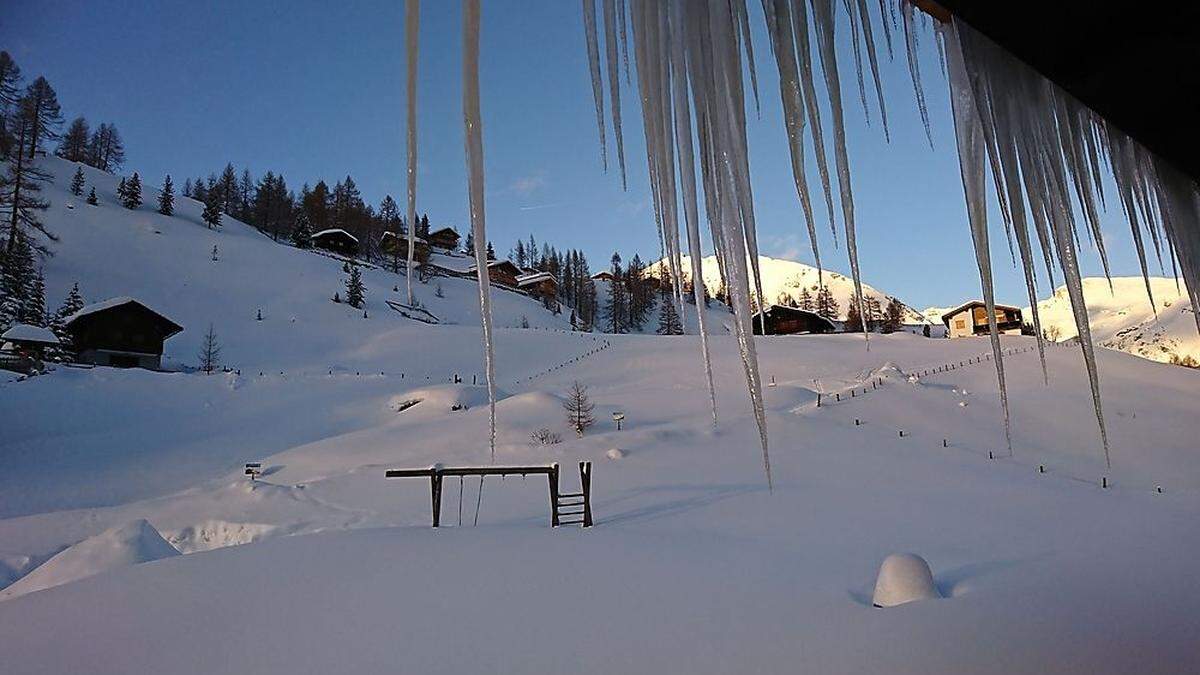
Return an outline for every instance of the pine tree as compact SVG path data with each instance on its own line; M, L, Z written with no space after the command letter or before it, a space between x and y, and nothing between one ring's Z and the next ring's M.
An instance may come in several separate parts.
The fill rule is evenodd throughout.
M863 319L859 308L860 304L857 295L852 295L850 299L846 320L844 326L845 332L861 332L864 328Z
M199 361L199 369L209 375L218 368L221 348L218 337L211 322L203 340L201 349L198 355Z
M114 125L110 123L103 123L93 132L88 149L88 164L103 171L110 172L116 171L124 163L125 153L124 147L119 133Z
M255 194L255 185L248 169L243 169L238 185L237 194L238 200L236 218L247 223L252 224L252 201Z
M659 326L656 332L660 335L683 335L683 329L680 318L674 306L672 297L670 293L664 293L660 300Z
M235 170L231 163L227 163L217 184L217 190L220 195L220 201L219 208L225 214L236 217L238 200L237 195L238 182Z
M887 333L895 332L901 330L903 323L903 304L895 297L889 299L884 317L882 331Z
M518 239L512 256L510 256L514 263L520 268L525 269L527 266L527 256L523 241Z
M168 173L165 177L158 196L159 213L166 216L173 216L174 195L173 182Z
M49 327L59 339L64 348L68 351L72 350L72 336L66 326L66 320L85 306L85 301L79 289L79 285L75 282L61 305L51 319Z
M612 278L609 282L609 291L607 300L606 311L609 332L616 334L628 332L629 328L628 320L628 301L623 284L624 275L621 265L621 256L615 251L611 259L611 270Z
M822 317L831 320L838 320L840 313L840 306L828 286L822 285L817 293L815 312Z
M487 245L486 254L486 258L488 261L492 261L496 260L496 255L492 243L489 241Z
M20 323L46 328L49 324L45 300L45 284L43 271L40 267L29 276L26 293L18 319ZM32 267L32 259L30 259L30 267Z
M7 51L0 51L0 157L8 158L14 141L10 126L10 114L19 97L19 87L21 79L20 69Z
M53 241L58 238L47 230L38 217L38 213L47 209L50 204L40 198L41 184L51 182L51 175L37 167L27 156L27 148L32 155L32 132L37 123L37 115L32 102L27 94L17 103L16 128L15 148L5 172L0 178L0 212L7 211L9 229L8 246L10 250L15 245L19 231L37 231ZM44 247L35 246L38 250L45 251Z
M77 167L75 174L73 176L70 189L72 195L77 196L82 196L84 184L85 184L85 177L81 167Z
M16 241L7 246L4 251L0 251L0 331L6 330L15 323L19 323L26 311L25 307L33 278L33 259L32 252L24 236L18 233Z
M213 189L206 192L202 217L203 222L205 222L209 229L213 229L221 224L222 213L221 210L222 199L218 190Z
M219 261L219 252L218 247L215 243L211 252L211 261L215 262Z
M813 311L815 306L814 300L808 288L804 287L802 289L798 299L798 307L805 311Z
M185 182L183 186L182 192L182 196L189 198L193 197L192 196L192 183L190 178L185 178Z
M362 281L361 272L358 266L355 265L350 268L350 275L346 282L347 295L345 302L353 307L361 309L365 301L365 295L366 289Z
M88 204L93 206L98 205L98 198L95 191L95 187L92 187L86 200Z
M138 208L142 205L141 182L138 173L135 171L131 178L127 181L121 182L125 189L124 195L122 197L122 203L125 208L133 210Z
M474 240L473 231L468 228L467 233L463 247L463 253L474 255Z
M594 423L594 418L592 414L594 407L587 394L587 388L574 380L572 387L568 390L566 398L563 403L568 425L580 437L584 436L584 431Z
M56 151L56 155L69 161L78 162L86 162L89 156L89 146L91 131L85 118L79 116L73 120Z
M292 244L298 248L307 249L311 247L311 242L312 230L306 210L300 209L296 213L291 235Z
M23 101L28 110L29 141L27 145L27 158L33 159L40 143L58 138L57 131L63 121L56 93L44 77L40 76L27 87Z

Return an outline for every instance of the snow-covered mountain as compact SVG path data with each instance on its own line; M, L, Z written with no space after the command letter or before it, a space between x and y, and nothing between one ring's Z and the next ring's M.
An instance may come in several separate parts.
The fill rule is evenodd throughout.
M803 263L759 255L759 261L765 302L782 303L790 299L799 299L803 289L807 288L814 297L819 289L817 268ZM824 284L830 289L839 306L839 318L845 319L854 291L854 285L851 277L826 269L823 273ZM716 256L706 256L701 261L704 282L712 294L722 285ZM877 299L884 308L893 296L864 283L863 288L865 297ZM928 323L922 314L904 305L904 322L913 324ZM690 257L683 256L683 277L685 281L690 280ZM667 265L666 261L660 261L648 266L648 273L657 273L660 267Z
M1200 337L1193 308L1181 280L1152 276L1150 281L1155 303L1152 308L1146 292L1145 283L1141 277L1113 277L1111 291L1107 279L1099 277L1083 279L1083 287L1093 339L1099 345L1164 363L1189 358L1200 360ZM1065 286L1059 286L1051 297L1038 303L1042 329L1054 340L1059 341L1077 337L1077 332Z

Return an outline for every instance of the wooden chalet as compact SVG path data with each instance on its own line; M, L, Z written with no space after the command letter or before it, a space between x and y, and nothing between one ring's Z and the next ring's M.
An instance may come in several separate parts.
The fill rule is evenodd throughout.
M407 260L408 242L408 235L389 232L384 232L380 239L380 250L386 255ZM431 253L430 245L425 239L415 236L413 257L416 262L423 264L428 261Z
M182 327L135 299L128 297L118 297L84 307L66 319L65 326L72 336L77 362L126 368L135 367L159 370L165 340L182 331Z
M547 304L554 302L557 298L558 290L558 283L556 278L548 272L532 272L517 277L517 286L531 296L541 300Z
M38 326L17 323L12 326L0 336L0 347L6 353L40 360L44 358L46 350L59 347L61 343L55 334L48 329Z
M754 334L763 334L763 324L765 323L766 335L780 335L810 333L830 333L835 331L836 327L833 322L813 312L797 308L773 304L766 308L764 312L756 313L753 319L753 328Z
M974 300L965 303L943 314L942 321L946 325L948 337L953 338L989 334L988 315L984 301ZM1022 333L1023 325L1022 311L1019 307L995 304L995 316L999 333L1004 334L1018 335Z
M591 280L598 281L602 280L607 281L611 281L614 279L613 275L610 271L606 270L602 270L592 275Z
M359 240L342 228L325 229L310 236L310 241L314 247L349 256L356 256L359 251Z
M515 289L519 288L517 279L522 275L521 269L509 260L495 260L487 263L488 273L490 282L499 285ZM476 267L473 263L468 270L471 275L476 275Z
M452 227L445 227L428 234L427 239L429 245L435 247L447 250L456 250L459 244L460 236Z

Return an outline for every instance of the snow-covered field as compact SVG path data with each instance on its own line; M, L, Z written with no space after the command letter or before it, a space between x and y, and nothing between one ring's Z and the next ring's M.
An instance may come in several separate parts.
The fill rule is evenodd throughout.
M344 276L337 261L278 245L234 224L215 234L193 221L110 207L81 228L61 220L59 253L46 267L54 300L77 277L89 299L137 294L186 327L167 347L176 362L190 363L207 322L213 321L241 375L60 368L45 376L0 385L0 666L3 673L551 673L1179 673L1194 670L1200 642L1200 527L1200 417L1195 415L1200 373L1108 350L1097 353L1114 465L1105 468L1079 349L1065 345L1048 347L1049 385L1044 384L1032 338L1005 337L1014 444L1007 455L993 368L986 339L935 340L903 333L872 337L869 352L858 335L759 337L775 487L768 492L734 341L726 335L713 338L720 423L713 430L696 337L572 334L531 300L500 292L497 324L511 327L524 313L537 329L500 329L497 464L561 463L565 490L577 487L576 461L592 460L594 529L550 528L546 482L534 477L445 482L441 529L431 530L428 481L384 479L385 468L489 463L486 396L469 378L483 369L468 282L444 279L444 299L422 285L422 301L457 322L431 326L404 319L381 305L396 277L380 270L368 274L369 320L327 300ZM941 598L881 610L870 606L875 574L886 555L909 550L929 560ZM598 423L581 439L566 429L561 398L575 379L589 387ZM105 243L139 252L117 267L73 249ZM562 434L562 444L531 447L528 434L541 426ZM253 484L240 471L249 460L262 460L265 476ZM196 255L157 263L157 257L194 248ZM612 424L613 411L626 412L623 431ZM129 217L147 223L125 235Z

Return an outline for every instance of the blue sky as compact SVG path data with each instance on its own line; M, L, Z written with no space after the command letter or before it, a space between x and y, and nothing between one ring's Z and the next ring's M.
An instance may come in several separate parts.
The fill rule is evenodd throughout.
M169 172L177 181L219 170L227 161L258 175L269 169L285 174L290 187L352 175L369 202L403 194L403 4L394 0L339 3L296 1L286 3L143 1L42 2L17 0L0 28L0 47L10 51L29 79L43 73L57 89L66 116L116 122L127 145L127 173L136 170L153 183ZM622 191L618 172L602 173L579 4L574 0L484 0L481 67L489 233L501 255L521 236L585 250L594 268L603 265L614 249L652 259L659 251L647 187L645 156L635 90L622 89L629 190ZM922 56L935 150L925 140L901 49L892 62L880 54L892 139L885 143L873 101L869 127L859 103L845 26L840 26L841 68L864 280L917 306L953 304L980 294L952 136L947 90L928 38ZM467 214L461 115L460 2L426 0L422 8L419 102L419 210L429 212L432 222L465 229ZM813 262L794 189L781 119L775 70L763 33L759 4L751 2L762 106L761 119L750 116L751 165L762 254ZM1023 281L1010 261L997 210L991 209L997 299L1025 305ZM1104 218L1114 274L1138 274L1127 225L1114 204ZM844 248L835 249L825 223L820 246L826 267L848 271ZM1084 245L1085 274L1100 274L1099 262ZM820 186L810 157L810 184Z

